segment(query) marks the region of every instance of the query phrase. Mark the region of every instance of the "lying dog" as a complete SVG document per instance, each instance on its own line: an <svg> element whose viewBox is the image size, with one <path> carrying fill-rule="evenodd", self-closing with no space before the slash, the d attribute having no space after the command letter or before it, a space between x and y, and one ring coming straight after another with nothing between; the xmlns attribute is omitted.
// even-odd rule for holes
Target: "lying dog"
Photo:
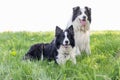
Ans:
<svg viewBox="0 0 120 80"><path fill-rule="evenodd" d="M76 51L75 48L76 50L75 46L74 33L73 27L72 24L69 28L64 31L60 28L58 27L56 27L55 35L55 39L50 43L43 44L45 43L36 44L32 46L31 47L28 52L27 52L23 58L24 60L28 59L32 60L33 59L42 60L46 59L50 61L53 60L58 64L65 64L67 60L71 60L74 64L76 64L75 51Z"/></svg>

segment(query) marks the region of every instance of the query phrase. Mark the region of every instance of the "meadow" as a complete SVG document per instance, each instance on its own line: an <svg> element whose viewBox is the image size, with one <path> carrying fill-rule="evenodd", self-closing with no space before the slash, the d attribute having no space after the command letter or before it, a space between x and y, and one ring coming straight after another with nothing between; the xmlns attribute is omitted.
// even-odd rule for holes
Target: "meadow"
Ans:
<svg viewBox="0 0 120 80"><path fill-rule="evenodd" d="M41 61L32 61L26 60L28 61L23 61L22 58L29 49L31 45L38 43L43 43L51 42L54 37L54 32L4 32L0 33L0 80L120 80L120 31L92 31L91 33L90 40L91 50L91 54L92 55L88 56L84 53L83 52L81 56L77 56L77 63L76 65L72 64L73 63L69 61L64 65L59 66L52 61L53 62Z"/></svg>

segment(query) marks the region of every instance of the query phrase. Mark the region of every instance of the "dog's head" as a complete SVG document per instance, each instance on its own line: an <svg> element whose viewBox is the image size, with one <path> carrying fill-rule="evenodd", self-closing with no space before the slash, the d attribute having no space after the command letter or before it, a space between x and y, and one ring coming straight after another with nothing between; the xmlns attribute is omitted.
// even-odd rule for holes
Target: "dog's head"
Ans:
<svg viewBox="0 0 120 80"><path fill-rule="evenodd" d="M73 8L72 22L76 21L78 23L82 26L85 26L91 23L91 8L87 7L81 8L78 6Z"/></svg>
<svg viewBox="0 0 120 80"><path fill-rule="evenodd" d="M61 46L66 49L70 47L74 47L75 46L74 35L73 25L72 24L69 28L63 31L60 27L56 26L55 36L56 38L56 43L55 41L57 49L59 49Z"/></svg>

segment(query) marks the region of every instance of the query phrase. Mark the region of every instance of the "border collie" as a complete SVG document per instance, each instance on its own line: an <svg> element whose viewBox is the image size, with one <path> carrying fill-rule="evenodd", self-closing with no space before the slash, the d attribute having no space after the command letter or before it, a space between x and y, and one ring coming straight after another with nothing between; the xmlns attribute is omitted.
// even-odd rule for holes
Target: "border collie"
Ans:
<svg viewBox="0 0 120 80"><path fill-rule="evenodd" d="M33 60L33 59L42 60L47 59L49 61L53 60L58 64L65 64L67 60L71 60L74 64L76 64L76 60L75 55L76 55L75 53L76 49L75 51L76 48L75 47L74 32L72 24L69 28L63 31L62 29L57 26L56 25L55 38L55 39L50 43L43 44L45 43L36 44L32 46L31 47L28 52L27 52L23 58L24 60L28 59Z"/></svg>
<svg viewBox="0 0 120 80"><path fill-rule="evenodd" d="M90 46L90 30L91 16L91 8L87 7L81 8L78 6L76 7L74 7L73 10L72 18L71 18L69 23L67 24L69 25L73 25L75 36L74 35L75 40L75 44L77 49L77 52L75 53L80 54L81 54L82 51L84 51L89 55L91 53Z"/></svg>

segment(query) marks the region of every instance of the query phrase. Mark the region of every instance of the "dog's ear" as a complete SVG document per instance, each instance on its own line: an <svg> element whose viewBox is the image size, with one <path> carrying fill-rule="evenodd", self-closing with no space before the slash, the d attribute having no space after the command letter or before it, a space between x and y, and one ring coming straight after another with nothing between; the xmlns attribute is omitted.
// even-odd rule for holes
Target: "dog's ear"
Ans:
<svg viewBox="0 0 120 80"><path fill-rule="evenodd" d="M63 30L57 26L56 25L55 36L56 38L61 32L62 34Z"/></svg>
<svg viewBox="0 0 120 80"><path fill-rule="evenodd" d="M81 8L78 6L74 7L73 8L73 12L79 10Z"/></svg>
<svg viewBox="0 0 120 80"><path fill-rule="evenodd" d="M86 6L85 5L86 12L87 10L88 18L91 24L91 8L90 8Z"/></svg>
<svg viewBox="0 0 120 80"><path fill-rule="evenodd" d="M80 11L80 7L78 6L74 7L73 6L73 11L72 22L74 21L77 16L78 12Z"/></svg>
<svg viewBox="0 0 120 80"><path fill-rule="evenodd" d="M90 8L86 6L85 7L86 11L90 14L88 15L91 15L91 8Z"/></svg>
<svg viewBox="0 0 120 80"><path fill-rule="evenodd" d="M74 32L73 25L71 25L68 29L68 30L70 33L71 34L74 36Z"/></svg>

